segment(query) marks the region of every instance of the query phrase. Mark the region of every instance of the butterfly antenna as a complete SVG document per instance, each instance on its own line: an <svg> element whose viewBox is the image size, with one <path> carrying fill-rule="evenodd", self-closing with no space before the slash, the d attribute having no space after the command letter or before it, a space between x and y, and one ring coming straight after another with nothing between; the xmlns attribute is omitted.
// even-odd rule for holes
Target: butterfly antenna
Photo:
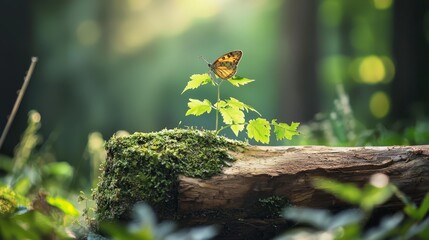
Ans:
<svg viewBox="0 0 429 240"><path fill-rule="evenodd" d="M211 70L210 71L211 67L211 64L202 56L200 56L201 59L205 61L208 65L209 66L208 75L209 75L211 79L216 79L214 76L215 76ZM216 82L214 80L212 81ZM214 83L213 84L214 86Z"/></svg>
<svg viewBox="0 0 429 240"><path fill-rule="evenodd" d="M211 64L202 56L200 56L201 59L205 61L209 66Z"/></svg>

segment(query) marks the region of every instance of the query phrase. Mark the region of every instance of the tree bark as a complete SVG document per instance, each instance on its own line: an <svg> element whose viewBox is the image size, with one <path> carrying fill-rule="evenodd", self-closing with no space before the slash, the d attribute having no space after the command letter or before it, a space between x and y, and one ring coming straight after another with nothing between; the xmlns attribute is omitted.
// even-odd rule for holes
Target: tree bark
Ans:
<svg viewBox="0 0 429 240"><path fill-rule="evenodd" d="M429 145L419 146L363 147L333 147L311 146L289 147L271 147L253 146L242 152L233 154L236 160L231 167L225 168L222 174L205 180L181 176L179 182L178 211L181 216L200 216L186 219L192 223L228 223L229 228L240 219L241 223L251 224L255 229L286 223L278 219L261 218L257 216L258 212L256 208L259 200L273 196L279 196L287 198L292 205L297 206L316 208L340 208L346 205L325 192L314 189L311 183L313 177L319 176L356 184L360 186L368 182L371 175L375 173L383 173L389 176L390 180L394 184L414 201L418 203L429 190ZM400 208L404 206L397 200L389 201L389 206L393 208Z"/></svg>

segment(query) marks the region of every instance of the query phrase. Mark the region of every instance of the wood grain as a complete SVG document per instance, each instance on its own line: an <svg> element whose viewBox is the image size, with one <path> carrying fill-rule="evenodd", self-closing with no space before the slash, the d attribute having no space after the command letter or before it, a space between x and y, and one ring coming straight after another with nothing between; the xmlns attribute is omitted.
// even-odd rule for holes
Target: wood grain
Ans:
<svg viewBox="0 0 429 240"><path fill-rule="evenodd" d="M343 204L328 194L313 188L311 182L314 177L321 176L331 178L343 182L348 182L360 185L366 184L373 173L385 173L393 183L415 201L421 200L425 193L429 191L429 145L417 146L361 147L335 147L313 146L288 147L252 146L241 153L232 153L237 160L219 175L205 180L180 176L178 191L178 212L185 215L200 211L213 210L227 210L240 212L240 217L252 217L253 206L261 199L275 195L286 197L292 205L317 208L328 208L342 205ZM401 205L398 201L391 203L392 206Z"/></svg>

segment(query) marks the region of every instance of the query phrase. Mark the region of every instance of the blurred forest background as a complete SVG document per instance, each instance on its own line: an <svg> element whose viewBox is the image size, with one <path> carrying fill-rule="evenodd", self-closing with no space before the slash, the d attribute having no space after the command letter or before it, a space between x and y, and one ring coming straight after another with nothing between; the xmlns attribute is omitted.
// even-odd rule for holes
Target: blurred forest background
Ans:
<svg viewBox="0 0 429 240"><path fill-rule="evenodd" d="M100 132L105 140L119 130L148 132L168 128L192 126L214 129L214 114L200 117L185 117L188 98L215 99L215 90L209 87L181 94L191 74L208 72L207 65L200 56L212 61L228 51L241 49L244 53L237 75L257 80L251 84L237 89L223 84L223 97L233 96L254 107L268 119L275 118L282 122L300 121L303 125L314 120L319 113L329 113L334 107L334 100L338 98L338 85L348 97L356 121L368 128L375 128L380 125L387 129L400 130L419 121L425 123L429 113L429 1L423 0L408 1L380 0L286 0L239 0L235 1L173 0L125 0L89 1L85 0L59 1L40 0L36 1L4 1L0 3L1 48L0 127L4 128L32 56L37 56L39 60L24 99L1 152L11 156L27 124L27 113L33 109L40 112L42 125L40 132L58 161L67 161L84 169L86 165L84 154L90 132Z"/></svg>

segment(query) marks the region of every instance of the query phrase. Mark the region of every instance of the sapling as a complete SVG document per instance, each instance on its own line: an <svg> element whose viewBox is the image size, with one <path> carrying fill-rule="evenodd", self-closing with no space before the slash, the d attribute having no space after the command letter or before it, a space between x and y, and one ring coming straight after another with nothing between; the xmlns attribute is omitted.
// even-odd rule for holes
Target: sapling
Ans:
<svg viewBox="0 0 429 240"><path fill-rule="evenodd" d="M290 124L278 122L276 119L269 121L263 117L257 110L233 97L226 99L221 99L221 92L220 87L225 81L236 87L239 87L255 81L255 80L235 75L238 63L242 55L242 51L234 51L223 55L216 60L211 64L207 62L210 69L209 73L192 75L186 86L182 92L182 94L188 90L195 89L210 83L217 88L217 101L213 103L207 99L201 100L189 98L188 109L185 115L192 115L199 116L205 113L209 113L215 109L215 130L217 134L229 127L236 136L245 129L246 129L248 139L253 139L258 142L268 144L270 140L271 129L273 128L277 141L285 139L291 140L294 135L299 135L297 129L300 123L294 122ZM260 117L246 121L246 113L253 112ZM225 125L219 128L219 112Z"/></svg>

